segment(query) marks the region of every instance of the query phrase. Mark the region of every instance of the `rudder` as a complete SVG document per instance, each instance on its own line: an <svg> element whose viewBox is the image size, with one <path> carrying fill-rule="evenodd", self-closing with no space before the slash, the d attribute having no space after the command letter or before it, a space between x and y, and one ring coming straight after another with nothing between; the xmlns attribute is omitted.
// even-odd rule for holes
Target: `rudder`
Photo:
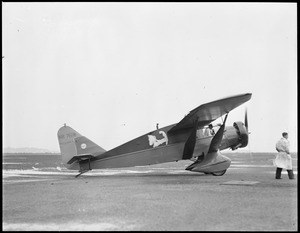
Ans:
<svg viewBox="0 0 300 233"><path fill-rule="evenodd" d="M80 167L77 161L79 161L76 159L72 159L73 157L77 157L89 155L93 156L93 157L101 154L105 152L105 150L99 146L70 127L65 125L59 129L57 135L61 153L62 159L63 164L69 169L79 169ZM69 162L71 161L72 163Z"/></svg>

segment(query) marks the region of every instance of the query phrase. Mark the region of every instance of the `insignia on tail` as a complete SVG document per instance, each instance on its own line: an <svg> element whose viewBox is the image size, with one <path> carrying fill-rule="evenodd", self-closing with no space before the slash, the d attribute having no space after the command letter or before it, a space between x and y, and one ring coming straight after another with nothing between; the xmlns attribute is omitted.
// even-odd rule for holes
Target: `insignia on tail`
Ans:
<svg viewBox="0 0 300 233"><path fill-rule="evenodd" d="M98 145L68 126L65 125L59 129L57 134L63 163L68 169L81 170L80 165L80 161L90 159L98 155L102 154L106 151Z"/></svg>

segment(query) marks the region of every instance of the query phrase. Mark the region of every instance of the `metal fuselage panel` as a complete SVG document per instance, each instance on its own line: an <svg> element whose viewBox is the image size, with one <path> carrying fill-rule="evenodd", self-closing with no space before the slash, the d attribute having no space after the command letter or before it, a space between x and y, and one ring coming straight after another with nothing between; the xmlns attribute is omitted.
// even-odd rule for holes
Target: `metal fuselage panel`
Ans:
<svg viewBox="0 0 300 233"><path fill-rule="evenodd" d="M108 168L112 168L127 167L148 165L160 163L171 162L181 160L185 143L192 129L183 130L179 131L175 134L168 134L167 131L175 125L171 125L166 127L152 131L126 143L113 149L106 152L96 157L91 160L91 169Z"/></svg>
<svg viewBox="0 0 300 233"><path fill-rule="evenodd" d="M213 137L214 136L207 136L209 137L198 138L196 141L195 149L194 150L193 157L197 157L203 154L207 154L210 146L211 141Z"/></svg>
<svg viewBox="0 0 300 233"><path fill-rule="evenodd" d="M174 125L168 126L151 132L104 153L91 160L91 169L112 168L129 167L155 164L182 160L185 143L190 134L193 129L187 129L179 131L173 134L162 135L161 131L166 132ZM207 153L212 137L203 138L197 139L193 156L198 156L203 153ZM156 145L151 144L150 139L153 135L157 140L158 144ZM164 140L166 136L168 140ZM157 145L160 143L161 141L161 145ZM88 166L88 164L83 166Z"/></svg>
<svg viewBox="0 0 300 233"><path fill-rule="evenodd" d="M117 168L138 166L142 166L154 164L177 161L182 159L185 142L191 133L192 129L187 129L179 131L175 133L167 134L168 130L175 125L171 125L166 127L150 132L126 143L102 154L92 159L91 160L90 169ZM213 136L197 138L193 155L194 158L203 154L207 155ZM220 146L220 150L227 149L230 145L229 141L235 139L237 136L233 126L228 126L224 133L222 142ZM150 139L153 135L159 143L160 140L160 145L151 144ZM87 169L89 167L88 160L80 166ZM159 132L166 132L166 136ZM73 169L78 169L75 165Z"/></svg>
<svg viewBox="0 0 300 233"><path fill-rule="evenodd" d="M93 161L91 164L91 169L112 168L130 167L137 166L142 166L161 163L178 161L182 159L182 155L184 147L184 143L176 143L151 149L123 154L109 157L98 160Z"/></svg>
<svg viewBox="0 0 300 233"><path fill-rule="evenodd" d="M143 151L139 151L113 156L108 157L94 161L90 164L92 169L108 168L113 168L128 167L149 165L161 163L172 162L182 160L183 150L184 150L185 142L178 142L180 143L175 143L144 150ZM196 143L194 154L195 157L201 155L203 152L207 154L212 137L208 137L206 138L198 139Z"/></svg>

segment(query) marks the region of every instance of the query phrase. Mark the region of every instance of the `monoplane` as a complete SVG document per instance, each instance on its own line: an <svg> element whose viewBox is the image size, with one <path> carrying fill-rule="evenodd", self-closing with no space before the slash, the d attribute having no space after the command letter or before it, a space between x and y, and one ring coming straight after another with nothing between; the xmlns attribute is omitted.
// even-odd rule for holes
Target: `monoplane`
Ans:
<svg viewBox="0 0 300 233"><path fill-rule="evenodd" d="M57 133L63 163L68 169L80 171L77 177L85 172L95 169L115 168L141 166L184 160L190 160L194 162L186 168L186 170L219 176L224 175L226 171L230 166L231 160L219 152L229 148L233 150L247 146L249 135L248 129L247 110L245 113L245 118L244 122L238 121L234 122L232 126L225 126L229 112L251 99L252 93L247 93L221 99L201 105L189 112L182 120L175 124L156 129L108 151L96 144L67 125L62 126ZM208 125L220 117L224 120L222 123L209 128Z"/></svg>

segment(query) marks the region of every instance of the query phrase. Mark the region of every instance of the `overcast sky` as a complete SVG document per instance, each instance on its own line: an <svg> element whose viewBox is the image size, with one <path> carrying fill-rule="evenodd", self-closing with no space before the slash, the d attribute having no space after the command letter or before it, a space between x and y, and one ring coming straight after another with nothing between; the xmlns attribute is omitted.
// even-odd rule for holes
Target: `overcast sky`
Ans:
<svg viewBox="0 0 300 233"><path fill-rule="evenodd" d="M275 152L275 144L283 131L289 132L291 147L291 151L297 151L297 3L93 3L2 3L2 39L3 129L3 147L36 147L59 151L57 131L65 123L107 150L155 129L157 122L161 127L179 122L189 111L204 103L237 94L252 93L252 99L234 110L228 116L227 125L232 125L234 121L243 121L245 109L247 106L250 135L249 149L254 152Z"/></svg>

